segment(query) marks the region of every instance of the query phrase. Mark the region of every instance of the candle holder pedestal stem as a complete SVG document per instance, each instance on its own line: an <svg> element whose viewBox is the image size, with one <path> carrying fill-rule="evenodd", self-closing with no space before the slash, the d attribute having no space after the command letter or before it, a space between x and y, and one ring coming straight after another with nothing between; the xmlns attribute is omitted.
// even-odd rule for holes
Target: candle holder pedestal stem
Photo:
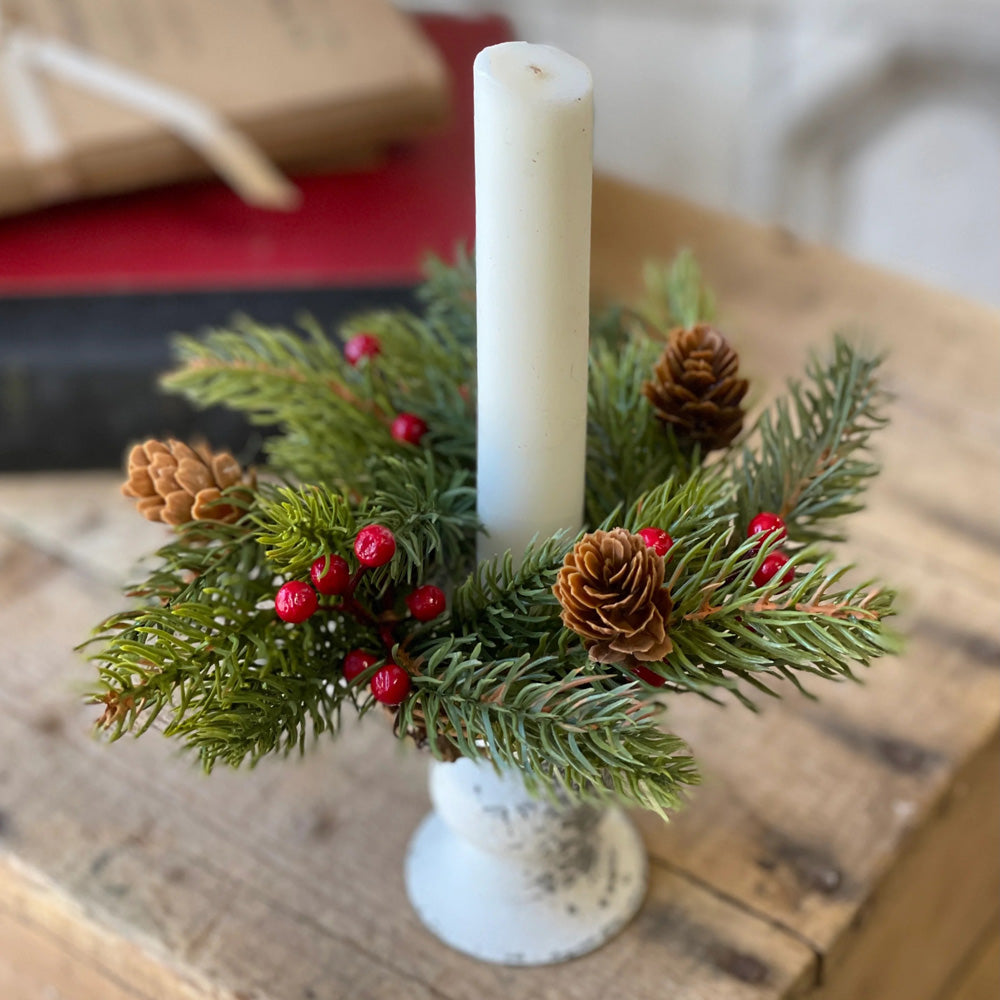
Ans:
<svg viewBox="0 0 1000 1000"><path fill-rule="evenodd" d="M513 965L547 965L584 954L606 942L634 916L644 898L647 882L647 856L637 831L622 809L575 805L560 806L529 796L519 772L508 770L498 774L489 763L462 758L454 763L432 762L429 785L434 809L412 837L406 863L406 881L409 898L424 924L445 943L480 960Z"/></svg>

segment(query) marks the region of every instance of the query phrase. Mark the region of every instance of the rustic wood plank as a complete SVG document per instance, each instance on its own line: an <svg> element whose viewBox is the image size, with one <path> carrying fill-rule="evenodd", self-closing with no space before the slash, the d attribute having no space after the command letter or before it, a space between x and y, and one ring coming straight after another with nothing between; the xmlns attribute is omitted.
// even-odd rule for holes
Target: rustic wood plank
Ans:
<svg viewBox="0 0 1000 1000"><path fill-rule="evenodd" d="M3 949L0 953L0 994L9 997L34 998L48 996L72 996L83 1000L143 1000L142 996L126 985L113 981L104 970L89 969L74 957L67 955L61 942L53 938L46 930L16 922L4 911L0 909L0 938L3 942ZM69 994L70 986L76 992Z"/></svg>
<svg viewBox="0 0 1000 1000"><path fill-rule="evenodd" d="M955 982L941 1000L994 1000L1000 992L1000 915L991 922L991 927L985 939L977 949L967 965L963 965Z"/></svg>
<svg viewBox="0 0 1000 1000"><path fill-rule="evenodd" d="M930 820L962 764L991 740L1000 704L995 672L945 638L915 633L905 657L878 665L868 674L864 688L846 684L822 691L822 704L806 703L789 691L787 703L766 705L760 716L748 716L735 706L724 710L688 699L678 699L672 707L670 725L690 740L706 774L706 785L696 792L694 805L666 829L644 817L644 830L656 854L805 938L821 953L828 953L897 856L907 837ZM989 644L991 623L997 621L995 602L965 596L966 605L982 613L974 632L977 642Z"/></svg>
<svg viewBox="0 0 1000 1000"><path fill-rule="evenodd" d="M75 1000L204 1000L207 986L191 984L188 972L173 968L168 956L153 957L123 937L112 934L80 908L6 858L0 859L0 996L14 1000L58 1000L61 996Z"/></svg>
<svg viewBox="0 0 1000 1000"><path fill-rule="evenodd" d="M907 841L887 876L881 880L825 959L816 1000L855 1000L859 997L876 997L882 1000L930 1000L938 996L951 977L957 961L965 956L970 941L975 941L994 917L1000 894L1000 805L995 796L1000 784L1000 739L992 742L959 773L939 811ZM973 864L962 864L964 858L975 859Z"/></svg>
<svg viewBox="0 0 1000 1000"><path fill-rule="evenodd" d="M140 517L112 516L116 506L120 515L125 515L129 505L118 493L118 483L125 478L105 471L16 474L4 476L0 490L0 527L10 539L17 539L76 568L86 576L116 588L125 579L135 564L167 536Z"/></svg>

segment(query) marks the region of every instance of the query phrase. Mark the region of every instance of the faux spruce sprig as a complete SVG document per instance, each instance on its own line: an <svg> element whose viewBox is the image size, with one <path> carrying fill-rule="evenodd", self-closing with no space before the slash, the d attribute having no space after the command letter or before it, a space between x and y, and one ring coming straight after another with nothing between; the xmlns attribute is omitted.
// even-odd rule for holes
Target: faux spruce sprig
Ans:
<svg viewBox="0 0 1000 1000"><path fill-rule="evenodd" d="M99 677L92 697L103 706L102 724L112 738L157 726L197 753L204 765L252 763L269 753L302 750L320 733L336 733L344 709L362 714L381 704L392 717L391 730L444 759L473 755L522 770L532 789L586 799L616 798L662 813L676 807L698 774L682 742L663 728L663 710L671 696L692 692L715 701L728 695L752 707L755 695L780 693L780 682L846 678L895 646L884 620L893 613L893 591L875 582L859 584L830 548L876 470L870 451L873 433L885 423L879 361L837 337L830 357L816 359L749 431L742 429L745 382L735 353L711 322L714 304L689 253L667 268L649 265L647 299L636 308L615 307L595 319L590 364L585 530L537 538L526 551L475 563L475 287L471 258L430 262L421 317L400 310L357 317L342 329L342 344L309 322L301 333L250 323L177 341L179 366L163 383L199 406L226 404L273 431L258 481L242 472L231 456L154 441L133 449L128 490L147 517L176 525L145 578L129 589L134 605L99 625L87 646Z"/></svg>

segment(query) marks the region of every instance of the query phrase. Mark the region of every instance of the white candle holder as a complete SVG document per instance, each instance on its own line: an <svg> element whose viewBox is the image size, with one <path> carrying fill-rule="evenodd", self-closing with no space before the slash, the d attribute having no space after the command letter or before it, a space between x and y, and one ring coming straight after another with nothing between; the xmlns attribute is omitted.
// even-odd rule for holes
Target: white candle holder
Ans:
<svg viewBox="0 0 1000 1000"><path fill-rule="evenodd" d="M406 883L410 901L424 924L445 943L480 960L511 965L543 965L573 958L597 948L623 928L641 906L647 887L647 854L636 828L621 809L574 805L558 806L528 795L519 771L496 772L491 764L463 758L453 763L431 762L430 791L434 809L412 837L406 862Z"/></svg>

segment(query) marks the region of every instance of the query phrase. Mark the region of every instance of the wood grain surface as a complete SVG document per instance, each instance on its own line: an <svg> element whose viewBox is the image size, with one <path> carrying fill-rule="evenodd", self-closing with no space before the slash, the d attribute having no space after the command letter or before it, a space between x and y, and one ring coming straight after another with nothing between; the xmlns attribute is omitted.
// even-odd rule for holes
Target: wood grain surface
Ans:
<svg viewBox="0 0 1000 1000"><path fill-rule="evenodd" d="M401 862L408 837L428 806L423 759L396 746L375 717L300 760L268 761L253 771L200 776L170 743L153 736L108 747L89 735L94 712L78 702L89 673L71 649L99 617L119 605L114 586L160 535L118 498L115 477L103 473L0 476L0 996L14 1000L206 1000L307 1000L383 998L588 1000L612 996L640 1000L758 1000L810 996L820 1000L985 1000L996 985L996 914L1000 894L998 745L1000 725L998 382L1000 378L1000 316L985 308L872 270L787 236L604 180L595 196L594 286L616 296L636 290L642 260L691 245L720 297L720 324L736 343L762 404L836 327L862 324L889 351L888 378L896 397L893 424L881 442L885 471L852 529L848 553L901 587L906 653L871 669L862 684L816 686L821 703L795 696L763 705L758 715L678 697L669 723L691 742L707 776L688 809L669 825L637 816L654 861L651 893L634 925L598 953L552 969L508 969L477 964L440 946L419 924L405 901Z"/></svg>

